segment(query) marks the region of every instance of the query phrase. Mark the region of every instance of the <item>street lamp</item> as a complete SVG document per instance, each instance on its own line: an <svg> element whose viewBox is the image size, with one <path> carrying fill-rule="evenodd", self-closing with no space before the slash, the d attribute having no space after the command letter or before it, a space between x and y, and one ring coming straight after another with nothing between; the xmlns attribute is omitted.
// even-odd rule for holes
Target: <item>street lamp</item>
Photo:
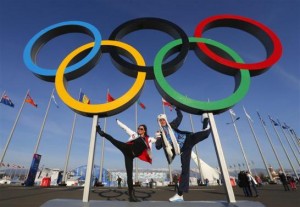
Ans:
<svg viewBox="0 0 300 207"><path fill-rule="evenodd" d="M232 124L236 122L236 121L240 119L240 117L237 117L232 121L225 124L229 125L227 124Z"/></svg>

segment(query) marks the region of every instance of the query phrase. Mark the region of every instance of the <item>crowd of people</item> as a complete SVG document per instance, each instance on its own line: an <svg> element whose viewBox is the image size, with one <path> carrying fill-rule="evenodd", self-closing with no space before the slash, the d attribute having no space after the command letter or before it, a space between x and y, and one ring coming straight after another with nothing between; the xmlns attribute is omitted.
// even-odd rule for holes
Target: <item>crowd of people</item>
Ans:
<svg viewBox="0 0 300 207"><path fill-rule="evenodd" d="M247 171L240 171L238 175L238 186L242 188L245 196L247 197L251 197L253 196L257 197L259 196L257 188L257 186L258 186L262 185L259 183L257 178L260 178L257 176L255 176L255 178ZM288 174L286 174L282 171L280 170L278 174L279 179L284 188L285 191L296 190L297 190L296 183L296 179L292 176ZM278 183L273 181L272 183Z"/></svg>

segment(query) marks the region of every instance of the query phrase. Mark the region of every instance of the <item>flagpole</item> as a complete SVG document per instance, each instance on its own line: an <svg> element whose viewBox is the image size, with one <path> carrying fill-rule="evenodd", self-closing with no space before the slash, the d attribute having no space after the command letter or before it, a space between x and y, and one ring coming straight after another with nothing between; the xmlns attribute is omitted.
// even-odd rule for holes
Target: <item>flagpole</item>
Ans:
<svg viewBox="0 0 300 207"><path fill-rule="evenodd" d="M87 165L85 182L84 186L83 195L83 202L89 202L89 195L91 186L91 182L94 164L94 159L96 144L96 127L98 123L98 115L94 115L93 118L91 133L89 149Z"/></svg>
<svg viewBox="0 0 300 207"><path fill-rule="evenodd" d="M135 184L138 184L138 172L139 174L138 169L138 159L135 159ZM137 114L137 101L135 104L135 124L136 130L138 125Z"/></svg>
<svg viewBox="0 0 300 207"><path fill-rule="evenodd" d="M283 148L285 153L292 168L298 180L299 178L294 168L293 164L292 164L289 156L282 142L277 130L276 129L274 125L273 120L270 116L269 114L269 118L272 124L274 130L281 144L282 148Z"/></svg>
<svg viewBox="0 0 300 207"><path fill-rule="evenodd" d="M236 202L234 194L230 181L230 179L226 163L225 158L220 140L214 117L215 116L211 113L208 113L210 126L211 126L212 134L217 157L221 172L221 174L223 177L224 182L224 186L227 197L227 201L230 203L234 203Z"/></svg>
<svg viewBox="0 0 300 207"><path fill-rule="evenodd" d="M261 148L259 144L258 139L256 135L252 124L249 117L248 116L245 108L243 106L244 112L245 114L249 125L255 141L259 150L261 156L266 169L269 176L271 180L273 180L272 177L272 176L268 168L268 166L264 156L262 152ZM253 164L255 163L252 160Z"/></svg>
<svg viewBox="0 0 300 207"><path fill-rule="evenodd" d="M77 114L78 113L74 112L74 116L73 121L71 133L70 137L67 151L65 164L63 173L62 184L65 184L66 182L67 177L66 174L67 176L67 171L69 162L69 158L71 150L71 148L73 140L75 128L76 121L77 117ZM79 100L81 92L81 88L80 90L79 95L78 101Z"/></svg>
<svg viewBox="0 0 300 207"><path fill-rule="evenodd" d="M281 169L285 174L285 171L280 161L276 151L272 142L269 134L266 127L265 123L262 119L258 111L257 113L258 115L260 120L265 132L271 146L276 158L280 168L281 168Z"/></svg>
<svg viewBox="0 0 300 207"><path fill-rule="evenodd" d="M36 154L37 153L40 142L42 135L45 124L48 114L49 109L51 104L53 93L54 95L54 91L55 89L53 88L48 104L44 118L41 128L39 133L37 142L35 148L33 155L34 154Z"/></svg>
<svg viewBox="0 0 300 207"><path fill-rule="evenodd" d="M99 181L101 185L102 183L102 176L103 172L104 158L104 153L105 143L105 139L103 136L102 139L101 154L100 168L99 175ZM107 119L105 116L104 123L104 132L106 132L107 120Z"/></svg>
<svg viewBox="0 0 300 207"><path fill-rule="evenodd" d="M201 163L197 147L197 145L195 145L195 147L194 147L196 152L198 167L199 173L201 180L202 183L204 183L204 181L202 169ZM193 134L195 132L193 123L192 116L193 115L189 114L191 125L192 130Z"/></svg>
<svg viewBox="0 0 300 207"><path fill-rule="evenodd" d="M287 129L289 135L294 144L296 149L297 149L297 150L300 155L300 149L296 142L296 140L294 140L294 137L293 139L292 134L290 130L291 130L293 129L288 130L290 129Z"/></svg>
<svg viewBox="0 0 300 207"><path fill-rule="evenodd" d="M165 109L164 103L162 101L163 114L166 114Z"/></svg>
<svg viewBox="0 0 300 207"><path fill-rule="evenodd" d="M296 142L300 148L300 141L294 129L292 129L294 137L295 137Z"/></svg>
<svg viewBox="0 0 300 207"><path fill-rule="evenodd" d="M99 172L99 181L101 185L102 183L102 176L103 172L104 160L104 153L105 143L105 139L106 138L102 137L101 153L100 167ZM105 116L104 123L104 132L106 132L107 123L107 119ZM107 89L106 100L107 98L109 93L109 89ZM107 99L106 101L108 101Z"/></svg>
<svg viewBox="0 0 300 207"><path fill-rule="evenodd" d="M291 145L289 140L285 133L283 128L279 120L277 118L277 122L278 122L280 127L281 127L282 132L288 143L288 145L289 145L291 150L295 157L297 161L299 166L300 166L300 163L294 150Z"/></svg>
<svg viewBox="0 0 300 207"><path fill-rule="evenodd" d="M170 183L171 185L173 181L172 172L171 164L168 163L169 175L170 179ZM165 109L164 103L162 101L163 114L166 114Z"/></svg>
<svg viewBox="0 0 300 207"><path fill-rule="evenodd" d="M248 170L250 174L252 174L247 160L246 155L244 151L244 148L243 148L239 133L238 132L235 122L234 117L233 119L233 115L231 112L230 114L234 128L239 142L242 152L244 158L246 163L247 169Z"/></svg>
<svg viewBox="0 0 300 207"><path fill-rule="evenodd" d="M30 92L29 91L28 89L27 92L24 98L21 106L18 113L15 121L11 131L7 140L7 142L4 148L3 152L1 156L0 163L2 163L6 153L8 147L11 141L13 134L15 130L15 128L19 119L19 118L24 106L26 97L28 96L26 95Z"/></svg>

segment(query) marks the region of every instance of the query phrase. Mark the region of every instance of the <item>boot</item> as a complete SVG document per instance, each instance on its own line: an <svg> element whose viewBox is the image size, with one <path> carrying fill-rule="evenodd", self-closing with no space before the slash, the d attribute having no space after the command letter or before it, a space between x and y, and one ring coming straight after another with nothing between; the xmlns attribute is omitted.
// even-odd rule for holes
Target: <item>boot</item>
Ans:
<svg viewBox="0 0 300 207"><path fill-rule="evenodd" d="M129 202L140 202L140 200L135 197L134 193L134 189L130 190L130 188L128 192L129 194Z"/></svg>

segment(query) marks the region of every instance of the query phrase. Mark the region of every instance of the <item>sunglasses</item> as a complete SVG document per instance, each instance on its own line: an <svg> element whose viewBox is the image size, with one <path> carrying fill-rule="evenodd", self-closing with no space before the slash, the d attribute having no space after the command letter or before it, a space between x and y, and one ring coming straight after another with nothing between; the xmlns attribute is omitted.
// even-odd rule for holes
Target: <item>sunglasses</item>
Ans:
<svg viewBox="0 0 300 207"><path fill-rule="evenodd" d="M138 130L144 130L144 128L138 128Z"/></svg>

